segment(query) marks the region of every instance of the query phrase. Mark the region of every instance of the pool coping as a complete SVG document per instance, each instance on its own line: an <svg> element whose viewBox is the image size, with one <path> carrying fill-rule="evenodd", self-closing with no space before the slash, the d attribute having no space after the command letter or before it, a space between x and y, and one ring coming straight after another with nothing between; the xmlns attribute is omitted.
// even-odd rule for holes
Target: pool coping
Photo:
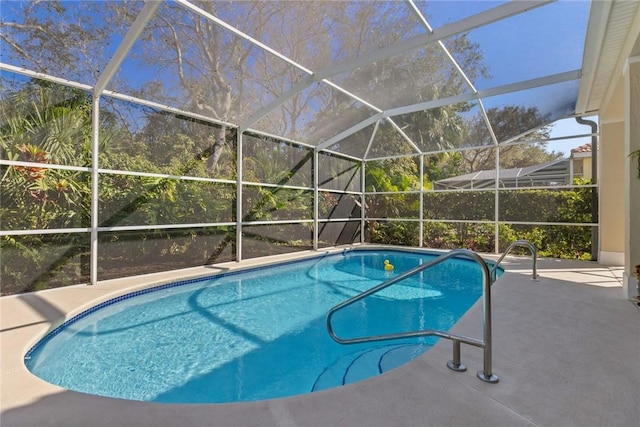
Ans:
<svg viewBox="0 0 640 427"><path fill-rule="evenodd" d="M25 367L22 358L28 349L47 333L66 320L94 305L126 293L175 281L178 275L194 279L220 272L264 266L275 261L299 260L345 250L341 247L283 255L245 262L123 279L117 279L92 286L78 286L0 298L2 329L0 336L2 349L1 368L1 395L2 425L41 425L44 420L50 425L85 425L90 419L92 425L136 424L143 425L183 425L185 419L196 425L357 425L357 420L370 425L384 425L392 420L404 424L437 425L459 425L473 421L473 425L537 425L537 418L545 420L550 416L530 410L519 410L518 405L505 403L505 397L498 397L519 375L499 363L502 358L494 357L494 365L503 385L486 385L476 379L473 373L457 374L449 371L443 366L451 355L451 344L442 340L431 350L410 363L383 375L343 387L287 398L245 403L198 405L178 405L127 401L72 392L47 383L32 375ZM575 289L575 282L566 280L567 303L576 304L572 299L588 299L584 307L599 307L594 301L606 290L606 305L615 305L615 312L620 311L622 317L637 316L639 311L622 297L615 271L594 263L548 260L541 260L543 276L535 286L531 286L530 259L508 257L505 275L494 284L494 301L504 294L516 299L522 296L504 283L516 282L527 298L546 298L551 295L539 294L541 281L547 289L550 282L563 281L553 275L574 275L576 270L594 270L599 277L606 276L607 287ZM460 405L460 395L469 399L466 411L443 403L423 405L418 397L430 396L433 386L441 390L443 385L448 389L460 391L454 396L444 395ZM478 337L477 321L482 312L479 301L452 330ZM463 360L473 372L482 366L480 351L463 345ZM616 344L630 347L615 353L634 352L635 344L624 337ZM357 245L354 249L413 249L373 245ZM630 365L628 371L629 379L640 379L640 373ZM635 398L632 389L625 395L622 389L622 403ZM632 412L617 411L624 422L631 420ZM426 410L433 418L425 423L423 416ZM494 353L506 352L504 348L494 345ZM517 300L512 308L515 312L522 311ZM447 424L445 420L459 420L458 424ZM395 390L390 398L384 389ZM559 414L555 414L554 421L563 421ZM360 418L360 410L371 414ZM435 385L426 379L437 377ZM498 310L498 317L507 305Z"/></svg>

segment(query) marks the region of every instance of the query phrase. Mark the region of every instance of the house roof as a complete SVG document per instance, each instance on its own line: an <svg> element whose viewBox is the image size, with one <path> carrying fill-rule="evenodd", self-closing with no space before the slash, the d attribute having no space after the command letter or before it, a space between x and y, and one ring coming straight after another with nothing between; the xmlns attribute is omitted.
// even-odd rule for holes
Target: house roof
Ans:
<svg viewBox="0 0 640 427"><path fill-rule="evenodd" d="M592 149L592 145L591 143L588 143L581 145L572 149L571 150L571 154L582 153L591 153Z"/></svg>

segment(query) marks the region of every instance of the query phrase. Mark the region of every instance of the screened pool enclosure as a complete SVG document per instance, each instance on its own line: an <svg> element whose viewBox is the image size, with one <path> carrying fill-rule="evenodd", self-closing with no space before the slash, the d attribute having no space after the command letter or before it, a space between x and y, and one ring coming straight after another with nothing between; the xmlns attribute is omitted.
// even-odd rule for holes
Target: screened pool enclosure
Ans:
<svg viewBox="0 0 640 427"><path fill-rule="evenodd" d="M549 164L570 165L571 149L593 140L596 155L597 131L589 121L577 124L583 53L591 4L587 1L174 1L12 1L1 4L1 174L0 224L2 293L7 294L148 273L356 243L380 243L436 248L463 248L496 253L517 239L530 239L545 256L591 259L597 222L596 169L567 180L549 180L516 187L500 186L500 171ZM444 188L434 182L485 171L492 178L480 188ZM558 133L560 119L579 131Z"/></svg>

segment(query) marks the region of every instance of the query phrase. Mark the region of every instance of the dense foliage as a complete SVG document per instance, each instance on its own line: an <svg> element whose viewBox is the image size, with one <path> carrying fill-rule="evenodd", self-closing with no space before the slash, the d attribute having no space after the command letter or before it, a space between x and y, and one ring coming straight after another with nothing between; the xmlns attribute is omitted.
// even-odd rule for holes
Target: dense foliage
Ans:
<svg viewBox="0 0 640 427"><path fill-rule="evenodd" d="M105 99L103 103L99 133L98 218L98 280L233 260L236 252L236 132L226 132L227 141L214 169L209 164L211 141L215 136L215 125L115 100ZM14 92L6 91L1 104L2 127L0 146L3 159L30 163L26 166L1 166L0 223L3 231L44 230L43 234L3 236L0 241L2 253L0 268L3 295L89 281L91 190L92 101L88 93L35 80L27 80ZM243 189L241 221L312 220L313 192L309 190L312 174L311 153L273 140L246 137L246 162L245 180L283 185L303 186L299 189L246 184ZM258 225L246 228L243 233L245 258L312 247L311 225L305 224ZM154 225L168 226L197 224L186 228L154 228ZM327 186L342 173L339 169L327 178ZM127 230L110 230L114 227L131 227ZM258 143L271 147L253 147ZM59 229L70 232L46 232Z"/></svg>
<svg viewBox="0 0 640 427"><path fill-rule="evenodd" d="M499 191L499 222L498 227L499 243L498 252L503 251L512 242L519 239L529 240L539 249L539 255L560 258L591 259L592 219L592 187L569 189L525 189ZM423 247L444 249L466 248L482 252L495 252L495 229L494 222L495 200L495 191L454 191L432 192L424 192L424 217L427 221L423 227ZM370 242L419 246L419 223L401 220L415 218L415 215L403 215L401 195L394 195L374 199L383 203L368 204L368 216L376 219L368 222L368 234ZM413 198L411 203L416 212L420 201ZM558 225L535 225L535 223L558 223ZM575 184L584 185L589 183L578 179ZM385 221L378 218L395 218L395 221ZM584 224L584 226L566 225L561 223ZM533 224L518 224L526 221Z"/></svg>

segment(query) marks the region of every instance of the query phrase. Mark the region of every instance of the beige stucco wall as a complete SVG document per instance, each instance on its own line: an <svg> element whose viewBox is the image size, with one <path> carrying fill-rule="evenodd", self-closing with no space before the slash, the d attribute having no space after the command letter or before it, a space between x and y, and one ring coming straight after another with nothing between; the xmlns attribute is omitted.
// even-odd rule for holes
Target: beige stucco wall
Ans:
<svg viewBox="0 0 640 427"><path fill-rule="evenodd" d="M625 274L623 287L627 292L628 296L633 297L638 296L640 283L636 278L634 272L634 265L640 265L640 172L635 161L628 155L640 149L640 56L631 58L628 68L625 93L627 110L625 120L625 164L626 173L625 180L627 181L625 206L627 214L625 233Z"/></svg>
<svg viewBox="0 0 640 427"><path fill-rule="evenodd" d="M600 252L610 253L598 258L602 263L611 264L614 252L622 256L625 250L624 235L625 230L624 223L625 194L624 187L625 170L621 166L624 161L624 147L625 135L624 122L601 123L600 134L601 147L599 155L600 169L599 213L600 223ZM624 259L620 257L618 264Z"/></svg>
<svg viewBox="0 0 640 427"><path fill-rule="evenodd" d="M625 115L625 78L621 75L617 80L611 97L608 101L607 105L600 109L599 118L601 122L624 121Z"/></svg>
<svg viewBox="0 0 640 427"><path fill-rule="evenodd" d="M590 157L585 157L582 159L583 165L582 164L583 170L583 178L587 180L593 179L592 178L592 158Z"/></svg>
<svg viewBox="0 0 640 427"><path fill-rule="evenodd" d="M600 185L599 198L600 239L598 259L600 263L608 265L620 265L624 264L625 240L625 170L622 166L625 161L625 109L624 80L620 79L607 106L600 111L599 168L599 181Z"/></svg>

